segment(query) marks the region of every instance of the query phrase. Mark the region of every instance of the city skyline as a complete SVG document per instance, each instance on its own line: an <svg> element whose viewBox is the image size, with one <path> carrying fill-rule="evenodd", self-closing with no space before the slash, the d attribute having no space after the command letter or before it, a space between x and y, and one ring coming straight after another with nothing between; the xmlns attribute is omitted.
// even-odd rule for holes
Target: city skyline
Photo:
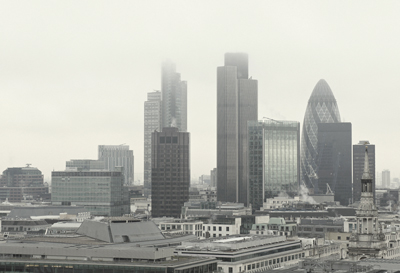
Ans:
<svg viewBox="0 0 400 273"><path fill-rule="evenodd" d="M237 20L243 11L250 12L255 8L239 2L227 8L231 11L221 20L220 11L227 9L226 2L213 4L213 12L205 4L183 5L185 13L154 3L99 5L83 5L78 9L71 9L68 3L25 3L23 7L11 1L2 3L0 29L2 33L0 75L0 89L4 94L0 104L2 108L2 137L0 165L3 169L31 164L44 172L45 182L50 182L51 170L64 170L64 162L70 158L97 158L93 145L127 143L136 155L135 176L143 182L143 104L149 91L161 90L160 75L160 63L170 58L188 83L188 130L191 134L191 172L194 179L207 173L216 166L216 67L221 65L225 52L247 52L251 63L249 76L259 81L258 116L282 120L302 121L310 91L320 78L326 79L333 91L340 108L342 121L351 121L353 126L352 145L364 138L377 145L376 172L389 168L392 177L399 177L398 161L391 155L397 153L397 146L389 144L400 136L397 126L397 106L400 84L398 77L400 66L398 18L400 4L388 1L383 6L371 1L346 3L344 7L338 2L314 3L305 1L293 2L256 2L259 7L253 16ZM178 2L172 2L171 7L178 7ZM152 20L147 18L150 13L154 15ZM204 150L204 142L210 147ZM55 151L46 155L46 150ZM207 20L201 15L207 13Z"/></svg>

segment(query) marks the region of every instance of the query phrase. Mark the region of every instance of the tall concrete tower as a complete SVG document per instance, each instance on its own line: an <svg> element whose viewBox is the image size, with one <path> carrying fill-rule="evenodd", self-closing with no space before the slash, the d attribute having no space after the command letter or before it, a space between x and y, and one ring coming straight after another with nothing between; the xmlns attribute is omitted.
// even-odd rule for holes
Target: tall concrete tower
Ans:
<svg viewBox="0 0 400 273"><path fill-rule="evenodd" d="M248 175L248 155L247 122L258 120L258 81L248 78L248 55L244 53L225 53L225 65L217 68L217 197L218 201L227 202L239 202L247 205Z"/></svg>
<svg viewBox="0 0 400 273"><path fill-rule="evenodd" d="M181 133L187 131L187 81L181 81L181 77L179 73L176 72L176 68L175 63L169 61L165 61L162 65L162 81L161 85L162 99L162 128L167 127L177 127Z"/></svg>

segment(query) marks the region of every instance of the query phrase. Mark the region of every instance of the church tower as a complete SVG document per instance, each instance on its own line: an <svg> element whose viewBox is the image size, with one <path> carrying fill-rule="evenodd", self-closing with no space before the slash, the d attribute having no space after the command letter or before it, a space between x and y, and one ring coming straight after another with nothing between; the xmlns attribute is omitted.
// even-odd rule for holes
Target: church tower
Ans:
<svg viewBox="0 0 400 273"><path fill-rule="evenodd" d="M384 258L386 255L386 247L385 236L382 232L378 219L378 212L374 202L372 178L369 171L368 151L366 146L365 154L364 171L361 180L361 197L359 206L356 212L356 226L350 239L349 249L349 255L351 260L359 260L367 258Z"/></svg>

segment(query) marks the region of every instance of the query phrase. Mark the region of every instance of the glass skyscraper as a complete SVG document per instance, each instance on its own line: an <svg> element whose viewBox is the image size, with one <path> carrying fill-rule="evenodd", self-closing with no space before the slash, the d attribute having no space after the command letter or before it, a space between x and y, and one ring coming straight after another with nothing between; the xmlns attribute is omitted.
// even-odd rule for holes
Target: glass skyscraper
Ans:
<svg viewBox="0 0 400 273"><path fill-rule="evenodd" d="M162 99L162 124L161 128L168 127L177 127L180 132L187 132L187 81L181 81L181 74L176 72L176 64L170 61L165 61L162 65L162 81L161 85Z"/></svg>
<svg viewBox="0 0 400 273"><path fill-rule="evenodd" d="M318 147L323 147L318 144L318 123L340 123L340 115L336 100L329 86L325 80L321 79L316 85L309 99L304 119L302 132L301 149L301 163L302 179L308 188L315 189L314 181L317 177L319 169Z"/></svg>
<svg viewBox="0 0 400 273"><path fill-rule="evenodd" d="M236 202L248 204L248 195L247 191L248 187L248 161L247 121L257 120L258 110L257 106L258 96L258 81L248 77L248 55L244 53L225 53L225 65L217 68L217 200L223 202Z"/></svg>
<svg viewBox="0 0 400 273"><path fill-rule="evenodd" d="M248 121L248 128L249 166L249 202L254 209L258 210L263 204L264 198L272 198L282 193L292 196L298 193L300 177L300 123L295 121L283 121L269 120L267 121Z"/></svg>

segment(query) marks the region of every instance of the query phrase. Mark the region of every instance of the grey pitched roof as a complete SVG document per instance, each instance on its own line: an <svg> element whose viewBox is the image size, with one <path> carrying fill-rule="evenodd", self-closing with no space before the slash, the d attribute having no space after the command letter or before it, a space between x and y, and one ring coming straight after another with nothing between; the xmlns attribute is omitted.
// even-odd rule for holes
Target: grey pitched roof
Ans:
<svg viewBox="0 0 400 273"><path fill-rule="evenodd" d="M86 220L82 224L76 233L100 240L106 242L114 243L131 242L139 242L155 240L160 240L165 238L154 222L129 222L125 223L107 222L101 222Z"/></svg>

